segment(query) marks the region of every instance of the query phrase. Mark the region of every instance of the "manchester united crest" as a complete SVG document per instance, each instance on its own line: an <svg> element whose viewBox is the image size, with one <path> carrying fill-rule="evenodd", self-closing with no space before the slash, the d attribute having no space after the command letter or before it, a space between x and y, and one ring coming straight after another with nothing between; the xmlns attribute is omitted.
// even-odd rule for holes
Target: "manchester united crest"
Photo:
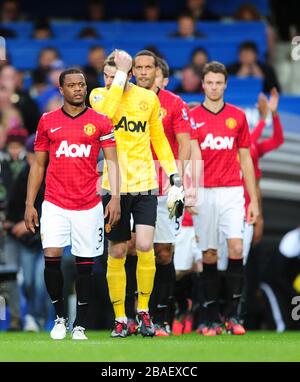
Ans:
<svg viewBox="0 0 300 382"><path fill-rule="evenodd" d="M160 110L160 118L163 119L165 118L167 114L167 110L165 108L161 107Z"/></svg>
<svg viewBox="0 0 300 382"><path fill-rule="evenodd" d="M90 123L84 126L84 131L86 135L91 136L94 134L95 134L96 130L96 127L92 124Z"/></svg>
<svg viewBox="0 0 300 382"><path fill-rule="evenodd" d="M149 108L149 106L147 102L143 101L142 100L139 104L139 108L143 111L147 111Z"/></svg>
<svg viewBox="0 0 300 382"><path fill-rule="evenodd" d="M233 129L236 128L237 124L237 121L233 118L228 118L225 123L226 125L229 129Z"/></svg>

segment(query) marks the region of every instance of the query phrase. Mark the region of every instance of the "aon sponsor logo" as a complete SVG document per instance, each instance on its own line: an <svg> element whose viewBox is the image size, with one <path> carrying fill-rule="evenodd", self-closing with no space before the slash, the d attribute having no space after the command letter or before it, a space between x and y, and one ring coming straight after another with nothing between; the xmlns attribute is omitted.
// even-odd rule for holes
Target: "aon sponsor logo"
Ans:
<svg viewBox="0 0 300 382"><path fill-rule="evenodd" d="M204 149L209 148L212 150L233 149L234 137L222 137L220 136L214 137L213 134L207 134L204 141L201 144L201 149Z"/></svg>
<svg viewBox="0 0 300 382"><path fill-rule="evenodd" d="M141 132L139 131L145 132L147 121L142 122L140 121L137 122L133 121L127 121L127 119L124 115L116 126L115 124L115 130L122 128L126 131L135 132Z"/></svg>
<svg viewBox="0 0 300 382"><path fill-rule="evenodd" d="M91 149L91 145L79 144L81 145L74 144L70 144L70 146L66 140L65 140L63 141L62 141L57 151L56 152L56 157L59 158L60 156L71 157L73 158L78 157L89 157Z"/></svg>

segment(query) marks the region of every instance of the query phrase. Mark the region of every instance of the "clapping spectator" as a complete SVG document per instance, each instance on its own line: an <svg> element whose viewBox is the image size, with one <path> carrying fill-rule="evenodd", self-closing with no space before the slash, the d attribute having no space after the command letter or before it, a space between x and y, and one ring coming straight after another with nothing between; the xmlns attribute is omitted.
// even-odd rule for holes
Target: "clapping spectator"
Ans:
<svg viewBox="0 0 300 382"><path fill-rule="evenodd" d="M263 81L263 91L267 93L274 87L279 90L280 88L275 72L271 66L263 63L258 60L258 54L257 47L255 43L250 41L246 41L240 45L239 50L239 61L227 67L228 73L243 78L248 77L252 77L261 78Z"/></svg>

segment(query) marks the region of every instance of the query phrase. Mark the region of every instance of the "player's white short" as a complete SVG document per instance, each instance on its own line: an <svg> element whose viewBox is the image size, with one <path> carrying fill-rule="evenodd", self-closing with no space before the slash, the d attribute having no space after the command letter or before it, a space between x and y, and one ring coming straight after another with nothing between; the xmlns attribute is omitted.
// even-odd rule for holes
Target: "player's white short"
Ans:
<svg viewBox="0 0 300 382"><path fill-rule="evenodd" d="M176 235L176 224L181 224L177 221L175 221L175 218L171 219L169 218L169 214L167 206L167 196L158 196L157 216L154 239L154 243L175 243Z"/></svg>
<svg viewBox="0 0 300 382"><path fill-rule="evenodd" d="M219 233L223 235L226 239L231 238L243 238L245 213L244 208L244 188L239 186L237 187L224 187L206 188L204 189L202 202L199 206L199 222L198 227L195 227L196 233L200 239L200 248L204 251L208 249L219 249Z"/></svg>
<svg viewBox="0 0 300 382"><path fill-rule="evenodd" d="M182 226L180 232L176 238L174 254L174 265L176 271L183 271L192 269L193 264L202 258L202 254L195 236L195 231L194 226Z"/></svg>
<svg viewBox="0 0 300 382"><path fill-rule="evenodd" d="M45 200L42 205L41 228L41 233L42 245L44 249L49 247L62 248L71 245L71 251L74 256L85 257L95 257L103 254L104 222L102 202L90 209L81 211L64 209L53 204Z"/></svg>
<svg viewBox="0 0 300 382"><path fill-rule="evenodd" d="M254 228L252 224L245 223L245 228L243 236L243 261L244 265L246 265L250 249L253 236L253 230ZM227 270L228 262L228 255L227 244L226 240L221 234L220 239L220 245L218 249L218 270L223 271Z"/></svg>

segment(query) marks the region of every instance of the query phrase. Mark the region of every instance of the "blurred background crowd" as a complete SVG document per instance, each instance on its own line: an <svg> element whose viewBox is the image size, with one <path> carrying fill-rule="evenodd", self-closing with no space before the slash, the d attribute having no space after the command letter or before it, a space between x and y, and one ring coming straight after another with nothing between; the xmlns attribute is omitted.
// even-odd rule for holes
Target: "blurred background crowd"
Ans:
<svg viewBox="0 0 300 382"><path fill-rule="evenodd" d="M131 55L145 48L153 51L169 63L171 76L167 89L181 95L187 102L202 101L201 74L204 63L216 59L226 65L230 76L225 100L245 108L250 127L254 127L260 117L256 105L260 91L268 94L274 86L280 93L279 111L284 131L285 143L279 150L266 156L262 161L263 178L261 182L264 205L264 234L260 242L253 246L248 264L251 293L248 303L246 322L251 329L274 329L279 331L297 328L298 322L292 321L290 314L292 297L300 292L300 234L297 228L300 223L300 62L291 53L298 45L291 42L300 34L300 17L295 0L285 0L284 5L279 0L231 1L214 0L142 1L121 1L93 0L71 3L65 0L37 4L32 0L2 0L0 9L0 67L0 295L5 296L8 303L8 319L0 324L0 329L37 331L47 327L47 322L53 315L43 281L43 257L39 236L31 236L27 234L23 218L27 176L33 157L33 143L38 121L42 113L53 110L62 105L58 80L60 73L70 65L82 67L86 75L89 93L94 87L103 85L102 72L105 58L115 48L126 49ZM112 311L108 301L105 277L105 255L96 262L94 282L94 301L90 316L90 328L108 328L112 321ZM73 314L75 298L73 292L74 269L70 249L66 248L63 265L66 273L66 300L69 304L69 316ZM264 137L271 135L272 117L267 115ZM285 238L285 245L278 247L282 237L292 229L295 234Z"/></svg>

